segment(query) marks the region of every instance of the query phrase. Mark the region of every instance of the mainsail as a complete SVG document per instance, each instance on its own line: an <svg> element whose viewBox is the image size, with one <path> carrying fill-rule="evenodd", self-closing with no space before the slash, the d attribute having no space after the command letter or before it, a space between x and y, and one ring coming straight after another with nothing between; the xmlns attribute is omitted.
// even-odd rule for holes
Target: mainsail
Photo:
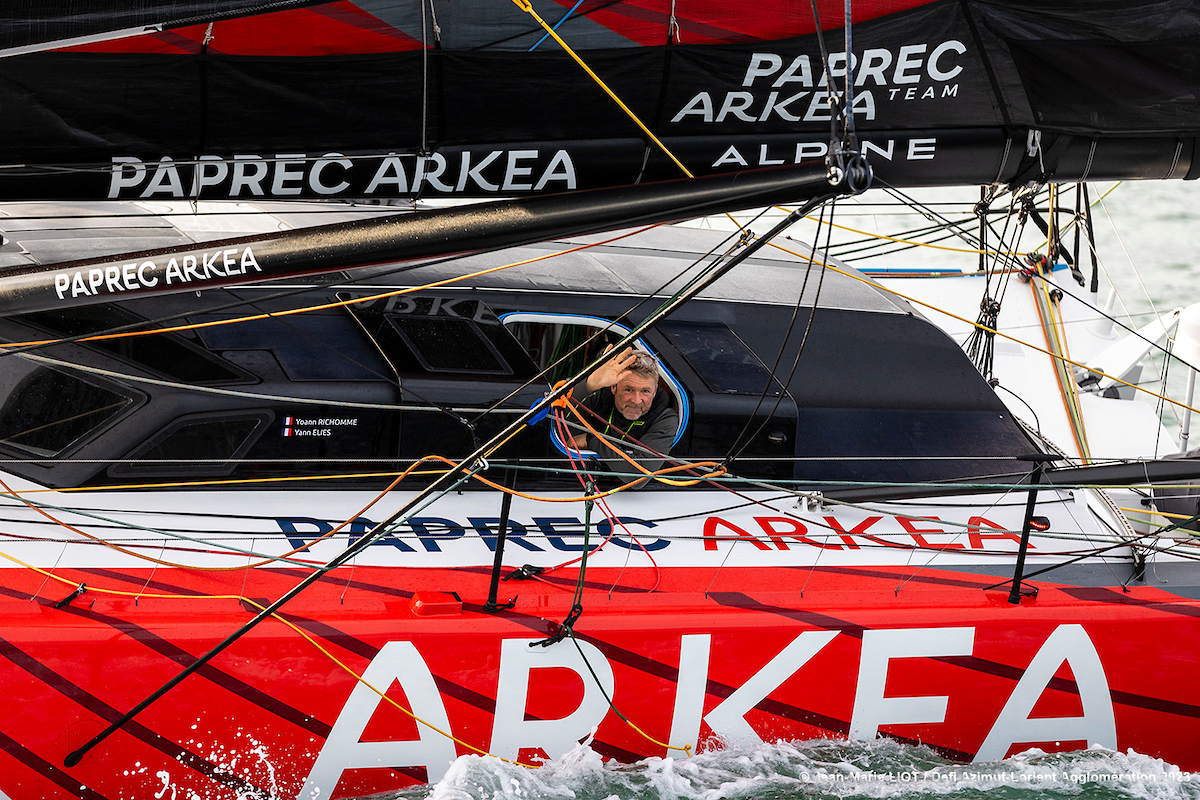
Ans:
<svg viewBox="0 0 1200 800"><path fill-rule="evenodd" d="M727 0L538 0L530 6L600 79L595 81L518 3L471 0L362 0L330 3L194 2L142 3L137 12L116 12L114 3L46 3L22 0L0 11L0 90L7 128L0 144L0 198L240 198L488 196L559 192L681 177L681 169L598 84L602 81L694 175L820 160L830 147L831 93L842 91L847 71L841 3L822 0L819 30L807 4L772 0L747 8ZM852 49L853 117L862 148L881 182L904 186L1089 179L1184 178L1199 175L1195 131L1200 130L1200 2L977 0L878 0L855 4Z"/></svg>

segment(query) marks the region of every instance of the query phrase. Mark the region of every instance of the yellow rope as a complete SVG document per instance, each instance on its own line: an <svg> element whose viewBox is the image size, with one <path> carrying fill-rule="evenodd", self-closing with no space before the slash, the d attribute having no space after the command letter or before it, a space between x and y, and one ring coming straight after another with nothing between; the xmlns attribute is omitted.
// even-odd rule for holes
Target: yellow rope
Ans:
<svg viewBox="0 0 1200 800"><path fill-rule="evenodd" d="M1018 256L1023 253L1015 251L1008 251L995 249L987 250L954 247L918 241L890 236L883 234L864 231L810 215L805 217L806 220L831 227L861 236L899 243L917 247L970 254ZM1117 181L1107 190L1091 202L1091 206L1097 205L1122 183ZM1065 233L1076 223L1073 219L1060 233ZM1035 250L1040 249L1042 245L1048 244L1048 239L1044 239ZM775 207L782 211L789 212L792 210L782 206ZM730 219L741 228L742 226L727 214Z"/></svg>
<svg viewBox="0 0 1200 800"><path fill-rule="evenodd" d="M1051 297L1048 282L1044 280L1031 280L1030 285L1035 307L1049 350L1068 359L1070 354L1058 309ZM1085 464L1090 460L1090 452L1076 386L1070 370L1066 369L1063 361L1053 361L1054 372L1074 441ZM1040 276L1042 267L1036 264L1032 267Z"/></svg>
<svg viewBox="0 0 1200 800"><path fill-rule="evenodd" d="M1159 516L1171 519L1187 520L1191 519L1193 515L1189 515L1146 509L1138 509L1118 507L1118 510L1127 513L1131 513L1152 516ZM1156 488L1164 488L1157 485ZM1195 488L1194 486L1188 488Z"/></svg>
<svg viewBox="0 0 1200 800"><path fill-rule="evenodd" d="M92 342L193 330L281 317L354 305L439 287L486 275L503 270L526 265L621 240L644 232L659 225L649 225L602 241L580 245L533 258L494 267L417 286L346 300L228 319L151 329L98 335L82 338L75 341ZM0 343L0 349L12 349L56 344L65 341L61 338L13 343Z"/></svg>
<svg viewBox="0 0 1200 800"><path fill-rule="evenodd" d="M391 705L412 719L459 745L477 754L492 757L513 765L536 769L542 766L538 763L526 763L496 755L484 749L477 747L447 731L422 718L375 686L339 659L306 632L275 612L271 617L282 623L303 638L341 669ZM246 602L262 611L265 607L247 599Z"/></svg>
<svg viewBox="0 0 1200 800"><path fill-rule="evenodd" d="M283 624L305 640L357 682L362 684L385 701L415 721L471 751L478 754L493 757L510 764L530 768L541 768L541 763L527 763L499 756L466 741L424 719L386 694L341 660L304 630L277 613L271 613L271 618ZM133 597L138 599L201 600L232 600L252 606L263 612L266 607L255 601L240 595L195 595L144 593L118 590L89 586L87 591L116 596ZM614 708L612 709L624 723L648 741L669 750L677 750L691 756L691 745L676 746L656 739ZM70 586L75 586L75 582L46 570L34 566L0 550L0 556L48 579Z"/></svg>
<svg viewBox="0 0 1200 800"><path fill-rule="evenodd" d="M772 242L772 246L799 259L812 262L835 272L893 295L913 304L927 308L985 332L994 334L1066 363L1086 370L1105 379L1111 380L1176 406L1199 413L1198 409L1153 391L1108 374L1096 368L1085 365L998 330L993 329L978 322L964 318L954 313L907 295L895 289L883 285L869 278L843 270L833 265L805 255Z"/></svg>
<svg viewBox="0 0 1200 800"><path fill-rule="evenodd" d="M638 117L575 52L557 33L554 29L537 14L529 0L513 0L514 4L524 11L530 14L534 19L571 57L595 82L630 118L680 169L689 178L695 177L674 155L649 129Z"/></svg>
<svg viewBox="0 0 1200 800"><path fill-rule="evenodd" d="M414 720L469 750L482 755L489 755L511 764L537 769L541 764L527 764L492 754L465 741L423 719L378 689L316 641L307 633L277 613L272 613L271 617L294 631L351 676L392 705ZM88 592L145 599L234 600L265 611L265 606L241 595L184 595L139 593L88 586ZM75 582L29 564L0 550L0 556L47 578L74 587Z"/></svg>

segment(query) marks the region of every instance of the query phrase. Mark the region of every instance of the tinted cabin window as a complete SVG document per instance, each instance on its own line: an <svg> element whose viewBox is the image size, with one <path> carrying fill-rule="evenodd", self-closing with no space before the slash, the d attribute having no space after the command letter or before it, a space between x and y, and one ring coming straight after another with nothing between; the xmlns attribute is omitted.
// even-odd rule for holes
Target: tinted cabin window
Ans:
<svg viewBox="0 0 1200 800"><path fill-rule="evenodd" d="M0 442L37 455L52 456L58 455L110 421L132 402L130 398L61 371L39 366L22 378L8 395L8 399L0 410Z"/></svg>
<svg viewBox="0 0 1200 800"><path fill-rule="evenodd" d="M513 370L504 361L497 350L482 333L472 320L443 317L426 317L403 315L388 315L388 323L399 335L424 373L482 373L494 375L513 375Z"/></svg>
<svg viewBox="0 0 1200 800"><path fill-rule="evenodd" d="M473 379L498 379L525 380L537 374L537 367L522 346L502 325L493 311L481 301L470 299L402 296L347 307L401 375L428 376L469 376Z"/></svg>
<svg viewBox="0 0 1200 800"><path fill-rule="evenodd" d="M267 425L267 414L240 417L232 416L179 421L144 448L131 456L132 460L145 462L117 464L110 471L114 476L125 475L155 476L186 475L191 476L226 475L232 472L236 465L232 460L241 457Z"/></svg>
<svg viewBox="0 0 1200 800"><path fill-rule="evenodd" d="M144 444L139 445L96 480L101 483L125 483L132 477L194 478L225 477L235 480L289 478L301 485L308 480L320 480L320 486L363 485L378 486L399 469L395 460L397 416L391 412L299 405L257 410L194 415L174 420ZM326 478L331 475L339 476L335 483Z"/></svg>
<svg viewBox="0 0 1200 800"><path fill-rule="evenodd" d="M199 329L199 335L209 349L216 351L269 351L292 381L351 380L394 380L389 367L364 339L361 329L344 313L328 314L306 313L284 317L231 323ZM207 322L230 318L213 315L197 315L189 319L195 322Z"/></svg>
<svg viewBox="0 0 1200 800"><path fill-rule="evenodd" d="M88 346L103 350L169 378L182 382L202 384L219 384L245 380L249 377L221 359L191 344L176 334L145 334L136 336L88 342ZM70 337L97 333L145 321L141 316L115 306L101 305L58 311L49 311L26 315L22 319L61 336Z"/></svg>
<svg viewBox="0 0 1200 800"><path fill-rule="evenodd" d="M701 378L712 392L720 394L779 395L781 390L779 383L773 379L765 366L728 327L718 324L668 323L658 326Z"/></svg>

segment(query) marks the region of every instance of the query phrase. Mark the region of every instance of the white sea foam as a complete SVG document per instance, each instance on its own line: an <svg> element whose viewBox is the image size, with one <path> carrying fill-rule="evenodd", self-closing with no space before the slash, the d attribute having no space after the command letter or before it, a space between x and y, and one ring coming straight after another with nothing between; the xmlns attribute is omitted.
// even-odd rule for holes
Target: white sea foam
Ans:
<svg viewBox="0 0 1200 800"><path fill-rule="evenodd" d="M538 769L527 769L482 756L460 757L439 784L394 795L405 800L858 800L892 798L966 800L1000 797L1018 800L1053 798L1097 800L1162 800L1180 798L1200 799L1200 773L1187 773L1166 762L1132 752L1118 753L1100 748L1070 753L1047 754L1034 749L1002 761L970 765L949 762L927 748L882 740L869 743L822 740L725 749L680 759L652 758L628 766L605 761L584 746Z"/></svg>

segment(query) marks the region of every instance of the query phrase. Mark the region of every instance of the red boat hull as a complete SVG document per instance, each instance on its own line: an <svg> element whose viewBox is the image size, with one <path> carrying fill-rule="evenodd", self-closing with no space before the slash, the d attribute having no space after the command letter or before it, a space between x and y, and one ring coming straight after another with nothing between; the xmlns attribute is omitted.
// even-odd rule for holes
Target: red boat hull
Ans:
<svg viewBox="0 0 1200 800"><path fill-rule="evenodd" d="M86 592L59 609L47 597L62 584L25 587L11 570L0 636L0 673L10 701L0 729L0 790L10 797L143 797L169 789L168 796L235 797L250 791L281 798L360 796L439 778L455 755L488 752L528 764L559 755L587 735L600 755L626 761L729 742L883 735L927 745L956 760L1000 758L1033 746L1052 751L1098 744L1159 756L1186 769L1200 768L1193 743L1200 734L1200 689L1190 677L1200 654L1200 604L1157 590L1041 586L1038 595L1013 606L991 577L938 570L917 575L890 567L704 570L674 569L589 569L576 636L545 647L527 645L556 632L572 606L575 577L502 585L501 598L517 597L513 609L484 614L488 573L484 570L360 568L339 570L288 605L284 618L258 627L67 769L64 758L258 611L235 596L276 597L300 579L299 570L258 570L243 592L243 572L60 572L58 577L130 591L128 598ZM209 594L214 599L162 599L164 592Z"/></svg>

